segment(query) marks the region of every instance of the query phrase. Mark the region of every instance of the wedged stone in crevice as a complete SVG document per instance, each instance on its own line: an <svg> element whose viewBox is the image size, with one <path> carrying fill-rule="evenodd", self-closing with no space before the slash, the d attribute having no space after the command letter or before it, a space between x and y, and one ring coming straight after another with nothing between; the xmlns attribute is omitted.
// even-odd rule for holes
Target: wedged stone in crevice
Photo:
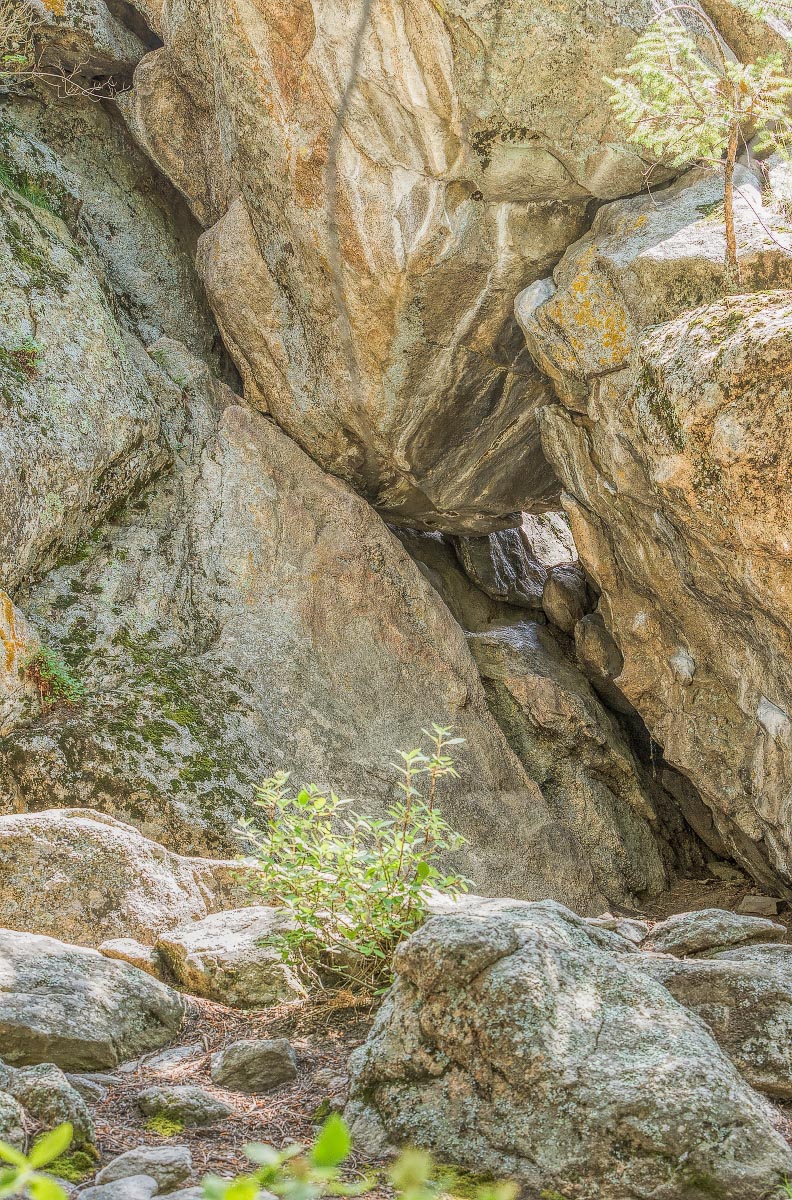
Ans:
<svg viewBox="0 0 792 1200"><path fill-rule="evenodd" d="M680 809L658 780L662 760L643 762L635 744L647 732L629 704L622 700L622 709L635 717L633 726L606 708L576 664L574 643L567 635L547 624L543 611L531 611L501 602L474 585L448 540L438 535L399 532L400 538L468 634L468 641L481 676L490 708L512 748L538 786L560 825L570 829L585 847L600 888L612 904L633 908L664 889L675 874L702 873L707 853ZM486 564L489 546L503 537L499 534L479 540Z"/></svg>

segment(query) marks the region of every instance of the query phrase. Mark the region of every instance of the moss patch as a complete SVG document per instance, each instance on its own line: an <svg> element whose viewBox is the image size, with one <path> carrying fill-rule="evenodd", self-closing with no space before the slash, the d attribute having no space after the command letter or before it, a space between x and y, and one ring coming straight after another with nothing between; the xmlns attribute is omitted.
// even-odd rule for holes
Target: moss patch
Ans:
<svg viewBox="0 0 792 1200"><path fill-rule="evenodd" d="M183 1123L162 1113L149 1117L145 1124L146 1131L167 1138L174 1137L182 1134L185 1128Z"/></svg>

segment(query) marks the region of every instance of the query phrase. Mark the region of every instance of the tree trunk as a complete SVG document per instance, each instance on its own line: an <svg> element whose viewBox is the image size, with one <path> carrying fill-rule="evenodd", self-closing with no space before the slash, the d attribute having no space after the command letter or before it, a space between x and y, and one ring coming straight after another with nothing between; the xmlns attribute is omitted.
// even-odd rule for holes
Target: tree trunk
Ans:
<svg viewBox="0 0 792 1200"><path fill-rule="evenodd" d="M725 167L725 181L724 196L726 247L726 285L729 292L735 292L742 282L738 258L734 216L734 188L733 179L739 140L739 127L736 122L732 127L729 137Z"/></svg>

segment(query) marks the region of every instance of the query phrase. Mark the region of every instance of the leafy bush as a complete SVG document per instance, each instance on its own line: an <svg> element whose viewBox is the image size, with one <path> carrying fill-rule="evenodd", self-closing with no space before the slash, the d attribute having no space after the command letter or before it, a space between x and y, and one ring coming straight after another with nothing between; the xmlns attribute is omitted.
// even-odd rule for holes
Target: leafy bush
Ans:
<svg viewBox="0 0 792 1200"><path fill-rule="evenodd" d="M55 651L41 645L25 658L20 669L23 676L33 682L37 688L42 704L50 705L58 701L69 703L78 703L84 697L84 686L71 672L61 656Z"/></svg>
<svg viewBox="0 0 792 1200"><path fill-rule="evenodd" d="M0 1168L0 1200L7 1197L28 1196L35 1200L66 1200L66 1193L54 1179L40 1173L41 1168L51 1166L68 1148L72 1142L73 1132L72 1126L67 1123L44 1135L35 1142L29 1156L0 1141L0 1160L10 1165Z"/></svg>
<svg viewBox="0 0 792 1200"><path fill-rule="evenodd" d="M350 1183L343 1181L341 1169L351 1153L351 1140L346 1124L340 1116L332 1115L322 1128L312 1148L293 1145L281 1151L269 1146L257 1144L245 1147L245 1154L257 1167L252 1173L228 1181L210 1175L203 1182L205 1200L255 1200L262 1189L286 1200L320 1200L327 1196L358 1196L371 1189L379 1181L369 1178ZM440 1194L453 1194L454 1182L437 1175L430 1155L418 1150L405 1150L388 1170L388 1180L398 1200L436 1200ZM472 1200L515 1200L519 1188L512 1182L478 1183L470 1193Z"/></svg>
<svg viewBox="0 0 792 1200"><path fill-rule="evenodd" d="M315 978L320 970L355 990L382 990L391 982L393 955L400 942L425 920L427 888L453 896L467 890L468 881L458 875L444 873L438 865L442 855L463 846L465 840L448 826L436 808L437 786L444 777L458 775L448 748L462 744L449 730L433 725L431 733L422 731L429 742L428 752L417 749L401 753L397 769L402 797L379 819L366 817L350 808L350 801L309 786L294 793L285 772L271 777L259 788L256 804L264 810L270 823L263 831L251 820L241 822L241 835L252 847L262 869L252 887L271 902L288 910L295 928L277 938L285 958L296 956L305 970ZM425 784L425 797L418 791L418 783Z"/></svg>

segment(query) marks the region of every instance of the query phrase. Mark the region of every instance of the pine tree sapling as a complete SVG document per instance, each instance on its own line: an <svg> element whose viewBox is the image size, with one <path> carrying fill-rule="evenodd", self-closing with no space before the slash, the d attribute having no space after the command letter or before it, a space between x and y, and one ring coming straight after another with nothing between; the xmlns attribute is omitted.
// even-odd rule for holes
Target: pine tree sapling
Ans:
<svg viewBox="0 0 792 1200"><path fill-rule="evenodd" d="M295 928L279 938L284 957L296 957L309 975L324 974L355 990L383 990L391 981L393 955L400 942L420 925L427 914L427 888L453 896L467 890L467 881L457 874L442 871L439 864L442 855L463 845L465 840L451 830L436 808L437 788L443 778L458 775L448 749L462 743L447 730L435 725L427 735L429 749L401 752L398 765L400 799L388 808L383 818L368 818L350 807L350 801L310 786L294 791L285 772L270 778L259 788L256 804L264 810L269 821L262 830L252 820L242 821L240 833L257 859L261 871L252 887L270 902L288 910Z"/></svg>
<svg viewBox="0 0 792 1200"><path fill-rule="evenodd" d="M792 143L792 119L788 107L792 92L792 81L785 76L780 54L769 54L748 65L734 60L709 18L691 3L670 4L630 51L625 64L608 83L613 89L611 101L616 117L626 125L635 143L676 169L699 163L715 165L724 172L724 195L727 286L732 290L741 282L734 214L734 173L737 157L746 136L756 137L756 153L786 151ZM706 52L681 21L689 13L706 30ZM763 10L770 12L773 0Z"/></svg>

